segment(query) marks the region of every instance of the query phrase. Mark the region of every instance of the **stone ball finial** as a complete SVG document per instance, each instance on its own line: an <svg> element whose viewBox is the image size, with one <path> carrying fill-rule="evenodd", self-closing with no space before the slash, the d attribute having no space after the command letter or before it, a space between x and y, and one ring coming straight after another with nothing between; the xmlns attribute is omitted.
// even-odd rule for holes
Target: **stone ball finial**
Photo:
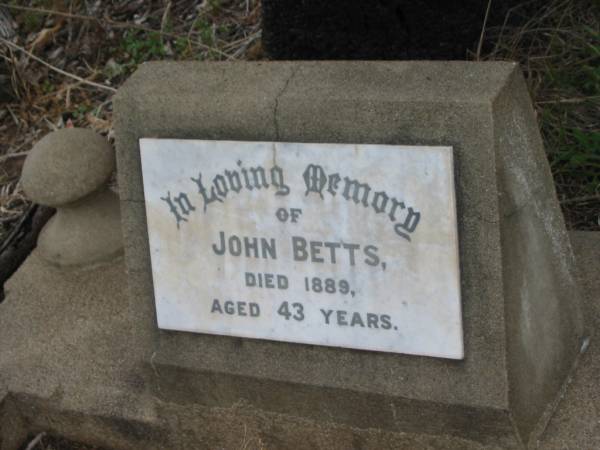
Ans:
<svg viewBox="0 0 600 450"><path fill-rule="evenodd" d="M48 134L36 144L28 156L24 164L21 181L24 192L34 202L49 206L56 207L71 203L97 190L107 182L115 168L115 158L113 150L105 138L99 135L92 130L79 128L65 128Z"/></svg>
<svg viewBox="0 0 600 450"><path fill-rule="evenodd" d="M56 213L42 230L39 236L37 248L42 257L52 263L61 266L81 266L110 260L121 253L123 248L118 196L108 188L108 181L115 168L115 158L113 150L105 138L88 129L68 128L50 133L37 143L31 151L24 164L21 181L25 193L33 202L57 208Z"/></svg>

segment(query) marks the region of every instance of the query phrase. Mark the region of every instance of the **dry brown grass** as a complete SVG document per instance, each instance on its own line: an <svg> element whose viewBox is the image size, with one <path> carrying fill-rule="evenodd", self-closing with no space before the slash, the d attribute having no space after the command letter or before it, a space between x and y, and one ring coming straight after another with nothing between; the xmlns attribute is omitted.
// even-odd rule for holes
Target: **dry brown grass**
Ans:
<svg viewBox="0 0 600 450"><path fill-rule="evenodd" d="M48 132L68 125L91 128L112 138L112 94L141 62L152 60L221 60L254 59L260 56L260 0L199 0L92 2L59 0L49 1L32 0L27 2L0 3L4 8L12 13L16 27L13 37L0 42L0 86L9 96L0 108L0 241L28 206L18 182L23 161L29 149ZM87 4L93 4L95 9L88 9Z"/></svg>

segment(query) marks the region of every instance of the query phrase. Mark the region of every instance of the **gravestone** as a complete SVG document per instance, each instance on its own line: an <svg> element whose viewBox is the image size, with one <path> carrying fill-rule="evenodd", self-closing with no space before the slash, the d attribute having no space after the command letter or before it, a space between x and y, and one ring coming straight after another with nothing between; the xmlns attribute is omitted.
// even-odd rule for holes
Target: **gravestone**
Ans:
<svg viewBox="0 0 600 450"><path fill-rule="evenodd" d="M365 428L457 436L509 448L534 441L543 429L580 350L582 330L571 252L527 90L516 64L508 63L287 62L283 63L144 63L119 92L115 101L117 156L126 261L132 309L153 348L138 356L148 373L160 373L160 385L153 394L167 403L227 407L243 400L262 410Z"/></svg>

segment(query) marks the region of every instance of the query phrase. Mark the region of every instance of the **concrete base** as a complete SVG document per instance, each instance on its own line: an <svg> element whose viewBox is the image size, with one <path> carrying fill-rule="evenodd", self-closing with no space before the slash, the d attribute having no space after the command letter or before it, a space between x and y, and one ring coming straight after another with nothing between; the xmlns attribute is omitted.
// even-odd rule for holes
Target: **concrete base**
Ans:
<svg viewBox="0 0 600 450"><path fill-rule="evenodd" d="M123 253L120 213L118 196L107 187L80 200L58 208L56 213L44 228L40 234L37 245L41 256L46 260L58 266L82 266L109 261Z"/></svg>
<svg viewBox="0 0 600 450"><path fill-rule="evenodd" d="M244 390L221 392L218 378L199 375L195 386L204 390L203 402L191 402L184 396L192 377L180 379L165 376L156 360L158 341L139 324L140 313L131 308L126 289L127 275L122 261L86 270L59 269L45 262L35 252L7 284L7 300L0 305L0 450L17 449L27 434L48 431L76 440L118 449L165 449L213 448L324 449L497 449L515 447L511 442L483 443L454 436L384 431L370 418L357 419L354 426L336 423L326 410L317 411L318 419L307 419L300 405L296 413L291 406L285 414L258 409L261 398L249 399ZM584 311L591 340L588 350L580 359L579 365L539 446L544 449L583 449L600 448L600 396L597 386L597 375L600 371L600 348L595 341L600 335L600 280L597 276L600 258L600 233L579 232L571 234L579 268L578 275L584 296ZM221 404L228 395L227 407L211 406L216 397ZM303 394L301 386L296 386L299 399ZM292 404L282 397L281 404ZM168 394L179 391L180 397ZM139 364L145 358L150 364Z"/></svg>

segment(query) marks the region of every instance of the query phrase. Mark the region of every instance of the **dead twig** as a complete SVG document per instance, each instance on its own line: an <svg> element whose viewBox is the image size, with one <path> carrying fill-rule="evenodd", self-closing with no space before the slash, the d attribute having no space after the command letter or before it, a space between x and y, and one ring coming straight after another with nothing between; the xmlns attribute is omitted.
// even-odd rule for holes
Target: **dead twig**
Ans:
<svg viewBox="0 0 600 450"><path fill-rule="evenodd" d="M25 450L32 450L42 439L46 434L45 432L41 432L29 443Z"/></svg>
<svg viewBox="0 0 600 450"><path fill-rule="evenodd" d="M544 104L548 104L571 103L582 103L587 101L591 101L595 99L600 99L600 96L588 96L590 97L569 98L552 100L540 101L536 101L536 104L540 105Z"/></svg>
<svg viewBox="0 0 600 450"><path fill-rule="evenodd" d="M595 194L597 195L590 195L577 197L566 199L560 202L561 204L562 205L576 203L581 203L593 201L600 201L600 194Z"/></svg>
<svg viewBox="0 0 600 450"><path fill-rule="evenodd" d="M41 432L43 433L39 433L29 444L26 448L25 450L33 450L33 449L41 440L46 434L45 432Z"/></svg>
<svg viewBox="0 0 600 450"><path fill-rule="evenodd" d="M19 121L15 114L10 107L11 106L6 105L6 108L11 116L17 127L19 126Z"/></svg>
<svg viewBox="0 0 600 450"><path fill-rule="evenodd" d="M77 82L65 85L54 91L48 94L42 96L38 98L38 102L43 102L52 98L62 96L63 92L67 94L67 100L70 95L71 90L80 88L83 83L81 81L77 81ZM98 73L94 72L88 77L85 80L89 82L90 81L97 77ZM66 105L67 109L70 107L68 100Z"/></svg>
<svg viewBox="0 0 600 450"><path fill-rule="evenodd" d="M54 26L50 28L45 28L39 32L37 36L30 46L30 51L33 52L37 49L45 47L61 29L65 21L65 17L59 17Z"/></svg>
<svg viewBox="0 0 600 450"><path fill-rule="evenodd" d="M161 25L160 32L163 33L168 24L170 11L171 11L172 3L171 1L167 1L166 4L161 20ZM163 35L161 33L161 41Z"/></svg>
<svg viewBox="0 0 600 450"><path fill-rule="evenodd" d="M65 71L55 66L36 56L22 47L19 46L3 38L0 38L0 42L10 48L21 52L38 62L52 70L63 75L81 82L81 83L85 84L101 89L107 90L113 93L117 93L116 89L108 86L90 81L71 73Z"/></svg>
<svg viewBox="0 0 600 450"><path fill-rule="evenodd" d="M477 48L476 59L478 62L480 59L481 53L484 40L485 32L487 25L489 14L491 7L492 0L488 0L488 2L485 14L481 32L480 37Z"/></svg>

